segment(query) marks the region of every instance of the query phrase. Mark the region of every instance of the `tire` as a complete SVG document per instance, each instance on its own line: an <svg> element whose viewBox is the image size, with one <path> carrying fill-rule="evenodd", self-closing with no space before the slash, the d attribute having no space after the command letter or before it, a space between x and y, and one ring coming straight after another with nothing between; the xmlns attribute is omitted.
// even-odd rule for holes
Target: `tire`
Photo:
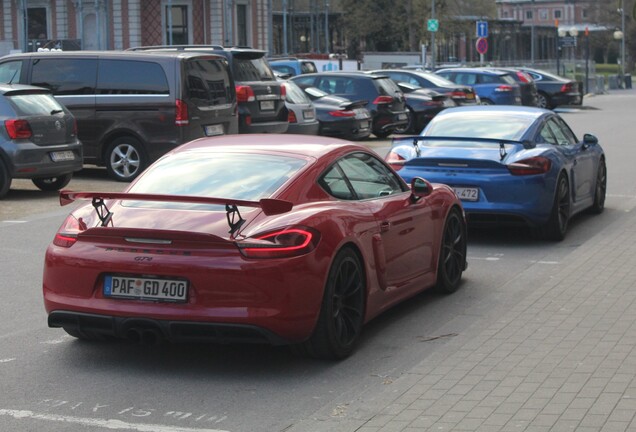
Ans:
<svg viewBox="0 0 636 432"><path fill-rule="evenodd" d="M599 214L604 211L604 207L606 196L607 173L605 161L602 158L599 162L599 166L597 174L596 185L594 200L593 204L590 208L590 211L594 214Z"/></svg>
<svg viewBox="0 0 636 432"><path fill-rule="evenodd" d="M548 95L540 91L537 95L537 106L540 108L548 109L552 109L552 107L550 99Z"/></svg>
<svg viewBox="0 0 636 432"><path fill-rule="evenodd" d="M105 160L108 173L110 177L118 181L125 182L129 182L135 179L147 166L147 159L141 142L135 138L131 137L121 137L114 140L107 148Z"/></svg>
<svg viewBox="0 0 636 432"><path fill-rule="evenodd" d="M322 302L319 318L313 333L309 340L299 345L297 351L305 355L320 359L331 360L343 359L352 353L361 332L364 316L365 294L365 278L362 264L357 254L352 249L346 248L338 253L329 271Z"/></svg>
<svg viewBox="0 0 636 432"><path fill-rule="evenodd" d="M2 160L0 160L0 199L6 196L9 190L11 185L12 179L9 174L9 170L8 169Z"/></svg>
<svg viewBox="0 0 636 432"><path fill-rule="evenodd" d="M436 287L439 292L447 294L455 292L460 286L462 274L466 267L467 237L466 227L460 213L457 209L453 209L447 217L444 226L438 261L437 282Z"/></svg>
<svg viewBox="0 0 636 432"><path fill-rule="evenodd" d="M395 129L394 133L399 134L407 134L413 132L414 130L416 119L416 115L412 108L408 107L408 122L404 127Z"/></svg>
<svg viewBox="0 0 636 432"><path fill-rule="evenodd" d="M72 178L73 174L69 173L60 176L47 178L38 178L32 179L33 184L41 190L44 191L56 191L61 189L68 185Z"/></svg>
<svg viewBox="0 0 636 432"><path fill-rule="evenodd" d="M378 138L382 139L386 138L394 132L392 131L380 131L372 133Z"/></svg>
<svg viewBox="0 0 636 432"><path fill-rule="evenodd" d="M561 173L558 178L556 185L553 205L550 217L547 223L543 228L543 235L546 239L556 241L564 240L567 229L570 216L570 196L569 183L566 175Z"/></svg>
<svg viewBox="0 0 636 432"><path fill-rule="evenodd" d="M494 104L491 100L482 98L481 100L480 98L480 105L494 105Z"/></svg>

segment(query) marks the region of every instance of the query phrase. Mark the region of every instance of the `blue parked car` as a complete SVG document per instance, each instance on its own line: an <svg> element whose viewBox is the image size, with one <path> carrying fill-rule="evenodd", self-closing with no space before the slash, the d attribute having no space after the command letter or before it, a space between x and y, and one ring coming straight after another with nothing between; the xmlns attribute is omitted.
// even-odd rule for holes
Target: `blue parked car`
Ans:
<svg viewBox="0 0 636 432"><path fill-rule="evenodd" d="M285 57L283 58L269 58L268 61L271 68L278 73L286 77L286 78L302 74L319 72L318 71L314 62L310 60L291 57Z"/></svg>
<svg viewBox="0 0 636 432"><path fill-rule="evenodd" d="M539 233L548 239L561 240L565 237L569 219L574 215L588 209L594 213L602 213L606 194L607 171L604 152L595 136L586 133L580 141L561 117L552 111L533 107L493 107L476 106L449 108L436 115L420 135L394 139L392 148L386 159L407 182L418 176L434 183L444 183L454 188L464 207L469 224L492 223L522 224L538 228Z"/></svg>
<svg viewBox="0 0 636 432"><path fill-rule="evenodd" d="M436 71L437 74L455 83L473 87L480 99L482 105L521 105L522 103L520 87L516 81L511 75L512 72L482 68L449 68Z"/></svg>

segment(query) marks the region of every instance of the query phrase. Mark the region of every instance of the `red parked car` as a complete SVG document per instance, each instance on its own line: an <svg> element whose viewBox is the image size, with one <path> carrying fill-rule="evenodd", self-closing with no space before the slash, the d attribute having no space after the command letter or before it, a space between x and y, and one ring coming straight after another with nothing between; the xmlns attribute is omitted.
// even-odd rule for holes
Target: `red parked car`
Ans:
<svg viewBox="0 0 636 432"><path fill-rule="evenodd" d="M315 357L338 359L351 354L364 323L389 307L433 285L448 293L458 289L466 263L466 229L462 205L451 188L415 177L409 187L376 153L366 147L334 138L271 134L202 138L179 147L158 160L123 192L114 193L61 191L60 198L62 205L77 200L91 201L70 213L46 251L43 280L44 301L50 327L60 327L79 339L123 338L149 343L160 341L263 342L298 345L300 351Z"/></svg>

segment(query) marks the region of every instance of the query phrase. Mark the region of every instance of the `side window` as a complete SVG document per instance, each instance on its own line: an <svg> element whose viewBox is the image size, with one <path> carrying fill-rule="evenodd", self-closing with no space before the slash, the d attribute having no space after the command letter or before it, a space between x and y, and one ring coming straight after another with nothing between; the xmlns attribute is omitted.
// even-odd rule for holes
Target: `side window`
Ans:
<svg viewBox="0 0 636 432"><path fill-rule="evenodd" d="M579 142L576 136L567 124L560 118L557 117L553 119L563 132L563 133L571 144L575 144Z"/></svg>
<svg viewBox="0 0 636 432"><path fill-rule="evenodd" d="M100 60L99 67L98 94L169 94L168 82L162 67L158 63L143 61L119 60Z"/></svg>
<svg viewBox="0 0 636 432"><path fill-rule="evenodd" d="M471 73L458 73L455 78L455 82L459 84L469 85L473 85L477 83L477 78L475 74Z"/></svg>
<svg viewBox="0 0 636 432"><path fill-rule="evenodd" d="M545 123L540 130L536 140L539 143L546 143L548 144L557 145L557 142L547 123Z"/></svg>
<svg viewBox="0 0 636 432"><path fill-rule="evenodd" d="M494 75L492 75L484 74L479 76L480 83L489 84L498 83L500 78Z"/></svg>
<svg viewBox="0 0 636 432"><path fill-rule="evenodd" d="M571 145L576 144L576 141L571 140L570 137L555 120L551 118L548 121L548 127L550 128L556 139L556 143L559 145Z"/></svg>
<svg viewBox="0 0 636 432"><path fill-rule="evenodd" d="M337 198L347 200L354 200L356 198L338 164L334 164L321 178L318 183L327 193Z"/></svg>
<svg viewBox="0 0 636 432"><path fill-rule="evenodd" d="M313 77L301 77L295 78L293 81L297 84L302 87L313 86L316 84L314 82L315 78Z"/></svg>
<svg viewBox="0 0 636 432"><path fill-rule="evenodd" d="M380 161L371 155L364 153L353 153L341 159L338 163L359 199L365 199L376 198L393 194L403 192L402 184L396 176Z"/></svg>
<svg viewBox="0 0 636 432"><path fill-rule="evenodd" d="M97 70L97 59L51 58L33 58L31 83L32 85L44 87L49 89L56 95L72 95L95 94L95 89ZM119 70L120 75L124 75Z"/></svg>
<svg viewBox="0 0 636 432"><path fill-rule="evenodd" d="M18 60L16 61L10 61L0 64L0 82L5 83L19 83L20 81L22 69L23 60Z"/></svg>

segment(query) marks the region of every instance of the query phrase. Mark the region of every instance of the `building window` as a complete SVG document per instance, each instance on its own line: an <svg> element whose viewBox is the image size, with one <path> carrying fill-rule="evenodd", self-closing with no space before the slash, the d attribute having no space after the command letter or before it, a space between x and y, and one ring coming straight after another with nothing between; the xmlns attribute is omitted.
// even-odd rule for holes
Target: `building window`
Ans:
<svg viewBox="0 0 636 432"><path fill-rule="evenodd" d="M236 17L237 29L236 27L237 44L240 46L250 46L249 41L249 13L249 8L248 4L243 4L239 3L236 7Z"/></svg>
<svg viewBox="0 0 636 432"><path fill-rule="evenodd" d="M548 20L548 10L544 9L541 9L539 12L539 19L543 21Z"/></svg>
<svg viewBox="0 0 636 432"><path fill-rule="evenodd" d="M527 10L526 13L526 20L533 20L533 11L531 10Z"/></svg>
<svg viewBox="0 0 636 432"><path fill-rule="evenodd" d="M560 10L555 10L554 13L554 18L557 19L561 19L562 15L562 11Z"/></svg>
<svg viewBox="0 0 636 432"><path fill-rule="evenodd" d="M48 39L47 12L46 7L34 7L27 9L28 19L28 39Z"/></svg>
<svg viewBox="0 0 636 432"><path fill-rule="evenodd" d="M586 9L582 9L582 18L586 19L587 17L588 19L588 10Z"/></svg>
<svg viewBox="0 0 636 432"><path fill-rule="evenodd" d="M170 11L170 6L166 6L165 10L166 24L166 43L174 45L182 45L189 44L188 6L184 5L175 5L177 6L172 6Z"/></svg>

